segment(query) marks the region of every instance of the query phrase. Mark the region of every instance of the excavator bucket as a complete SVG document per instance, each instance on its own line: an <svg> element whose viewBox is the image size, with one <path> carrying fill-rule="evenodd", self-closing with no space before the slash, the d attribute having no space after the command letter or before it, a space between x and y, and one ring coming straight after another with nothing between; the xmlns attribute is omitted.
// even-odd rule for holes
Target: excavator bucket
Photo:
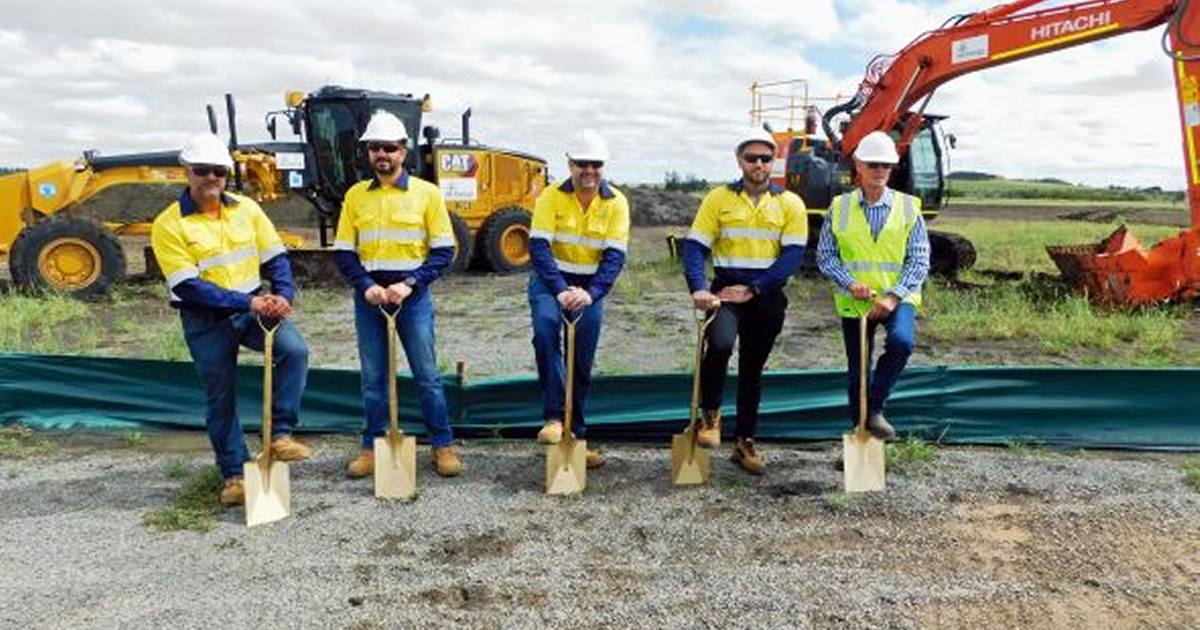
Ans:
<svg viewBox="0 0 1200 630"><path fill-rule="evenodd" d="M1084 292L1095 302L1111 306L1130 306L1181 298L1188 299L1200 294L1200 230L1183 231L1158 243L1147 250L1126 226L1121 226L1103 241L1093 244L1046 247L1048 252L1068 284Z"/></svg>

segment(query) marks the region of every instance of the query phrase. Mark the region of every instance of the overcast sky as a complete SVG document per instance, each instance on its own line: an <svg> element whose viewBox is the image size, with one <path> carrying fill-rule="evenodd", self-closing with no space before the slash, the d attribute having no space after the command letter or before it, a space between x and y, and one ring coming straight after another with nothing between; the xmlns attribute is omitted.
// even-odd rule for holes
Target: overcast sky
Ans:
<svg viewBox="0 0 1200 630"><path fill-rule="evenodd" d="M552 174L562 177L564 140L577 128L591 125L608 138L612 152L608 175L617 181L660 182L668 169L716 180L733 177L732 137L749 122L751 82L805 77L815 95L851 94L871 55L898 51L911 39L955 14L984 9L998 1L827 0L732 2L718 0L496 1L484 3L388 1L107 0L100 2L6 0L0 35L0 166L26 166L75 157L90 147L106 154L176 148L187 135L206 129L204 103L220 103L227 90L237 97L241 140L266 140L262 119L265 112L282 107L285 90L310 91L328 83L432 96L436 110L424 121L456 136L460 110L473 106L472 136L489 144L528 151L549 158ZM1160 27L958 78L941 88L928 110L950 116L944 127L959 138L951 167L1019 177L1058 177L1079 183L1184 187L1179 125L1169 62L1159 48Z"/></svg>

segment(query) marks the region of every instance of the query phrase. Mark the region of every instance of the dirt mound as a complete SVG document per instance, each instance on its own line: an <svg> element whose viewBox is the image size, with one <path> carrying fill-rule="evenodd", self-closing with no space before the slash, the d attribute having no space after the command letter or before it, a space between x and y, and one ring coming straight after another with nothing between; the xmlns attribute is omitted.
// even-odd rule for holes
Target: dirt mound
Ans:
<svg viewBox="0 0 1200 630"><path fill-rule="evenodd" d="M691 224L699 205L702 195L698 193L689 193L639 187L627 187L622 189L630 204L632 225L645 226L669 225L686 226Z"/></svg>

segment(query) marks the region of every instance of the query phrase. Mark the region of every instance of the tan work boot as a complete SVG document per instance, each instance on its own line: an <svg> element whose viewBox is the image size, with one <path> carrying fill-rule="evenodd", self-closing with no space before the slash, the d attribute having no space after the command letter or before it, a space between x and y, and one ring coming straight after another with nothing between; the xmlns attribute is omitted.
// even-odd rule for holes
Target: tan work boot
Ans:
<svg viewBox="0 0 1200 630"><path fill-rule="evenodd" d="M756 451L753 439L752 438L736 438L732 454L732 460L740 465L743 469L752 474L759 475L764 474L766 466L764 460Z"/></svg>
<svg viewBox="0 0 1200 630"><path fill-rule="evenodd" d="M243 481L243 477L232 477L225 480L224 485L219 496L220 503L224 506L228 507L240 505L244 505L245 497Z"/></svg>
<svg viewBox="0 0 1200 630"><path fill-rule="evenodd" d="M362 478L372 475L374 471L374 464L375 458L373 449L362 449L357 457L348 464L347 469L347 475L351 478Z"/></svg>
<svg viewBox="0 0 1200 630"><path fill-rule="evenodd" d="M542 444L558 444L561 440L563 432L563 426L562 422L556 419L550 419L545 422L545 424L538 433L537 438L538 442Z"/></svg>
<svg viewBox="0 0 1200 630"><path fill-rule="evenodd" d="M453 477L459 475L464 467L461 462L453 445L440 448L434 448L432 453L433 455L433 465L437 474L443 477Z"/></svg>
<svg viewBox="0 0 1200 630"><path fill-rule="evenodd" d="M697 441L700 446L704 448L715 448L719 446L721 437L720 410L703 410Z"/></svg>
<svg viewBox="0 0 1200 630"><path fill-rule="evenodd" d="M309 458L312 453L311 449L307 446L287 435L274 440L271 445L272 454L274 458L284 462L297 461L301 461Z"/></svg>
<svg viewBox="0 0 1200 630"><path fill-rule="evenodd" d="M605 459L598 449L588 449L586 452L586 469L593 469L601 467L605 463Z"/></svg>

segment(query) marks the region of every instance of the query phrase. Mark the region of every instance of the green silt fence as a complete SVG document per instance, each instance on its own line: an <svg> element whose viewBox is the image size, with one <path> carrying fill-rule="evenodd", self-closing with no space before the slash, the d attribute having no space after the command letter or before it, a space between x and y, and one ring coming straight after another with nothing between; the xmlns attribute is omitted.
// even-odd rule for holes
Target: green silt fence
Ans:
<svg viewBox="0 0 1200 630"><path fill-rule="evenodd" d="M915 367L907 370L893 395L887 414L900 431L950 443L1000 444L1027 440L1052 446L1200 451L1200 369L1088 369L1021 367ZM204 428L204 402L200 381L191 363L123 359L9 354L0 356L0 422L20 422L42 428ZM690 374L650 374L633 376L596 377L587 409L590 439L662 440L681 429L689 415ZM776 440L836 440L847 426L846 375L840 370L775 371L764 375L759 437ZM535 377L480 379L464 384L449 376L444 381L454 430L461 437L529 437L541 423L541 401ZM311 369L301 411L302 431L352 433L360 430L362 415L359 375L356 371ZM261 403L261 367L243 366L240 373L239 410L247 430L257 429ZM410 379L400 379L401 417L407 431L422 435L416 391ZM732 429L737 378L728 379L724 412Z"/></svg>

